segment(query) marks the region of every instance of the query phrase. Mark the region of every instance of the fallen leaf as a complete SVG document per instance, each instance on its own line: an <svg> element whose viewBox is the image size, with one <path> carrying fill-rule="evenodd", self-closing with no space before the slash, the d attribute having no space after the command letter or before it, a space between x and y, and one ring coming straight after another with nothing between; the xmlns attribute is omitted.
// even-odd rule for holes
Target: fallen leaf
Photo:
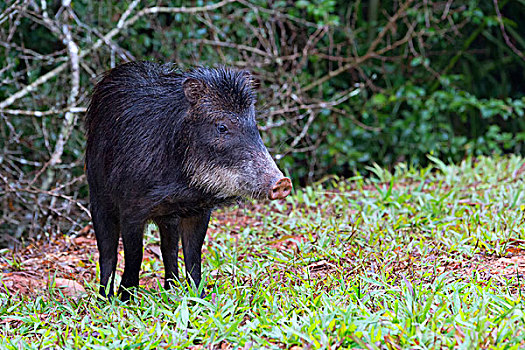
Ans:
<svg viewBox="0 0 525 350"><path fill-rule="evenodd" d="M92 229L92 225L90 224L89 224L85 226L78 232L78 236L83 235L87 233Z"/></svg>
<svg viewBox="0 0 525 350"><path fill-rule="evenodd" d="M61 278L55 278L54 283L57 288L60 288L64 296L76 297L81 295L82 294L86 293L84 287L77 282L73 280Z"/></svg>
<svg viewBox="0 0 525 350"><path fill-rule="evenodd" d="M147 250L153 254L158 258L161 258L162 256L161 249L160 251L160 246L156 245L148 245L147 248Z"/></svg>
<svg viewBox="0 0 525 350"><path fill-rule="evenodd" d="M73 242L77 245L87 244L92 245L90 244L95 244L95 239L93 239L86 237L80 236L82 237L77 237L73 239Z"/></svg>

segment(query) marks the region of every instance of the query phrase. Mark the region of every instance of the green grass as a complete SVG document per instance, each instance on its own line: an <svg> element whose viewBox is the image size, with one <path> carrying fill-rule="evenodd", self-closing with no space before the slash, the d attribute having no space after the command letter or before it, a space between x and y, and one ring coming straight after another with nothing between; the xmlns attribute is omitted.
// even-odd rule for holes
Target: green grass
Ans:
<svg viewBox="0 0 525 350"><path fill-rule="evenodd" d="M469 159L457 166L449 166L433 158L433 166L423 169L412 169L400 164L391 173L376 167L370 169L374 175L366 179L359 176L345 181L333 180L324 184L297 190L293 196L279 203L259 204L220 210L212 220L204 254L208 298L199 299L197 292L180 287L171 292L141 288L136 299L126 305L117 300L104 302L97 299L93 280L86 296L66 299L56 289L41 297L0 294L0 347L16 349L35 348L128 348L291 348L296 345L302 348L429 349L516 349L525 347L524 286L525 256L525 159L510 157ZM156 260L147 260L143 266L143 276L160 275L161 264ZM503 267L499 258L513 256L524 259ZM147 242L159 243L155 230L148 230Z"/></svg>

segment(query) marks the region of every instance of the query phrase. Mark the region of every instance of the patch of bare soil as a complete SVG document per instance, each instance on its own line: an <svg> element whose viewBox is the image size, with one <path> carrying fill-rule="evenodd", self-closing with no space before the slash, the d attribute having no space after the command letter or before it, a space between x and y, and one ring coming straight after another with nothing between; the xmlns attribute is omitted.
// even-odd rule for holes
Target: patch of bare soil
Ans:
<svg viewBox="0 0 525 350"><path fill-rule="evenodd" d="M0 288L5 290L14 295L46 296L50 287L60 288L64 296L76 296L85 292L89 284L95 285L98 281L98 276L96 276L96 263L98 259L98 252L94 233L92 225L87 225L74 237L63 235L58 235L51 240L47 239L32 242L22 249L0 255ZM226 226L233 235L237 234L248 225L254 227L262 225L262 220L255 215L246 215L247 212L259 209L252 204L239 209L217 212L212 219L208 235L209 239L220 232ZM160 279L163 284L164 270L141 275L140 284L150 289L158 289ZM144 261L153 260L162 261L160 246L156 245L146 245L144 251ZM119 251L119 262L117 268L117 273L122 274L124 265L122 241L120 242ZM207 246L203 246L204 252Z"/></svg>
<svg viewBox="0 0 525 350"><path fill-rule="evenodd" d="M21 250L0 256L0 287L12 294L17 294L30 296L41 295L45 296L50 287L59 287L65 296L74 296L84 293L89 286L97 284L96 263L98 256L96 242L91 225L87 225L76 237L61 235L52 240L35 241ZM507 286L513 293L518 292L525 273L525 250L518 248L523 246L524 241L514 240L503 257L498 257L478 254L473 257L427 256L412 256L408 259L391 261L389 266L382 266L396 275L409 275L420 276L425 272L430 272L433 278L444 273L451 273L458 279L478 278L481 282ZM381 263L372 257L362 260L354 258L351 251L344 259L322 260L309 263L308 266L299 267L297 273L305 273L322 287L323 281L330 276L350 276L370 269L381 268ZM220 211L213 218L210 227L209 238L211 239L225 228L234 235L240 233L242 229L248 225L254 227L262 224L261 213L246 215L249 210L257 211L256 207L247 207L226 212ZM296 251L298 242L305 242L308 238L300 236L280 236L268 242L273 248ZM149 289L157 289L163 277L163 270L141 275L141 284ZM147 245L144 251L144 260L162 260L159 245ZM274 272L287 282L292 283L289 271L283 271L282 266L276 264ZM123 270L122 246L119 248L120 254L117 271L120 275ZM432 272L428 261L436 259L441 261ZM247 252L238 258L247 258L248 254L257 259L258 252ZM206 245L202 256L206 257Z"/></svg>

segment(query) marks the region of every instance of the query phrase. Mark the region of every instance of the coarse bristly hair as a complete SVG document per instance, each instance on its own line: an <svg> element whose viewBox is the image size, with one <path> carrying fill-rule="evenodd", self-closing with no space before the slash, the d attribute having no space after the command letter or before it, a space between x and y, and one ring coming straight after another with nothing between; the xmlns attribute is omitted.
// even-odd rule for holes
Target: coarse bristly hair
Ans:
<svg viewBox="0 0 525 350"><path fill-rule="evenodd" d="M180 86L186 79L193 78L203 82L212 96L220 98L225 105L235 111L244 110L256 103L256 95L253 88L254 84L253 76L247 70L235 70L221 66L214 68L199 67L183 72L173 63L162 64L146 61L141 62L129 62L108 71L101 75L100 82L95 87L85 120L85 126L88 139L93 126L101 115L96 109L98 100L105 97L110 98L117 95L119 91L127 90L128 94L138 98L147 94L161 99L171 92L176 85ZM136 90L140 88L145 91Z"/></svg>
<svg viewBox="0 0 525 350"><path fill-rule="evenodd" d="M263 144L257 131L253 107L256 100L252 75L248 72L235 70L223 67L213 68L200 67L183 72L172 64L158 64L150 62L134 62L121 65L105 73L96 87L86 116L87 146L86 157L88 178L94 191L103 192L119 197L132 197L131 192L141 192L140 197L150 196L156 204L163 198L203 196L191 190L196 188L208 195L202 203L210 202L210 195L215 195L217 203L229 196L259 196L269 181L260 182L262 173L280 174ZM200 128L199 124L211 120L216 111L229 112L243 125L243 130L248 130L246 142L239 144L239 148L230 148L226 154L218 155L204 153L194 132ZM190 83L190 93L197 92L197 97L193 104L188 98L184 83L193 80L196 86L194 92ZM255 168L248 168L241 166L243 156L248 154Z"/></svg>
<svg viewBox="0 0 525 350"><path fill-rule="evenodd" d="M256 102L256 96L253 87L253 78L248 71L240 71L229 69L224 67L212 68L206 68L200 67L181 74L186 78L193 78L204 82L209 92L218 97L224 102L229 102L227 106L234 110L243 110L248 108Z"/></svg>

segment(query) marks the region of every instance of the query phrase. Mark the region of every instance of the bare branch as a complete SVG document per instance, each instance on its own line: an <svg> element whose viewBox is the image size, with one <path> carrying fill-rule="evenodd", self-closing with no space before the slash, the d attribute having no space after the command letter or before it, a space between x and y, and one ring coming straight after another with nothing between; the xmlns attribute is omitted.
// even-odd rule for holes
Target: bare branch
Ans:
<svg viewBox="0 0 525 350"><path fill-rule="evenodd" d="M79 58L83 58L87 55L101 47L103 43L106 43L119 33L125 28L129 27L142 17L149 14L168 13L194 13L214 10L224 6L230 3L236 2L236 0L224 0L215 4L206 6L196 7L152 7L141 10L136 15L129 19L124 21L119 21L117 27L108 32L104 37L98 40L89 48L80 52ZM36 90L38 86L42 85L62 72L68 67L67 63L63 63L51 71L40 77L29 85L18 91L0 103L0 110L9 106L19 99Z"/></svg>
<svg viewBox="0 0 525 350"><path fill-rule="evenodd" d="M73 40L68 24L63 24L62 29L64 36L64 40L67 47L70 59L71 69L71 88L68 100L68 105L74 105L79 91L80 76L79 55L79 49L77 45ZM51 166L61 162L61 157L63 152L64 146L67 141L76 122L76 114L68 111L65 114L64 122L57 141L55 145L55 149L51 157L49 164ZM67 7L66 13L73 10L69 7L71 3L67 0L63 0L63 7Z"/></svg>
<svg viewBox="0 0 525 350"><path fill-rule="evenodd" d="M27 116L40 117L59 114L63 114L68 112L71 113L85 113L88 108L82 107L71 107L66 109L58 110L36 111L26 110L4 109L0 110L0 113L8 114L13 115L23 115Z"/></svg>
<svg viewBox="0 0 525 350"><path fill-rule="evenodd" d="M506 32L504 25L502 16L499 8L498 1L499 0L493 0L501 32L507 45L511 48L511 50L523 60L525 60L525 57L523 53L515 47L515 46L511 41L509 37Z"/></svg>

